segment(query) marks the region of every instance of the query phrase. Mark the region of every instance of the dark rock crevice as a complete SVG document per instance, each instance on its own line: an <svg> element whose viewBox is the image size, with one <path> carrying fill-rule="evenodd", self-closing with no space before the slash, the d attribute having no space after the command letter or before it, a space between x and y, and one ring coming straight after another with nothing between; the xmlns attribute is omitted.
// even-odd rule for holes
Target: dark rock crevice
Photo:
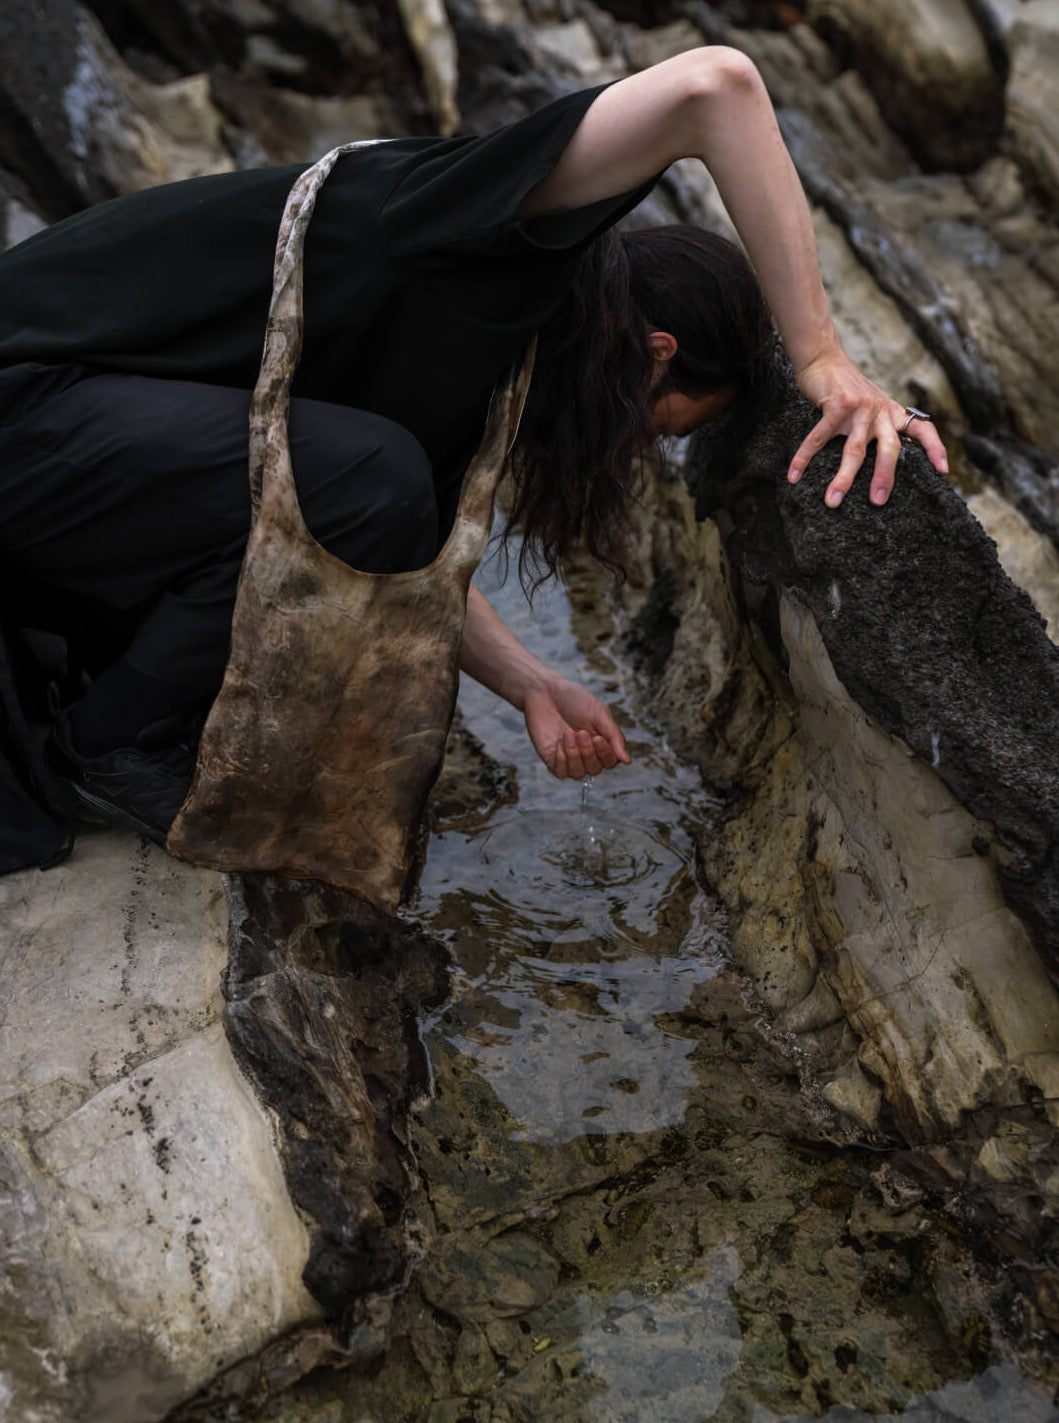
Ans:
<svg viewBox="0 0 1059 1423"><path fill-rule="evenodd" d="M441 1001L447 990L446 959L440 947L425 935L340 892L260 877L245 877L232 884L231 956L225 980L225 1027L233 1052L278 1123L281 1154L290 1195L309 1226L312 1249L302 1279L335 1322L345 1350L361 1355L381 1347L380 1320L387 1299L404 1284L414 1255L405 1210L416 1180L416 1164L407 1141L407 1116L413 1099L427 1088L429 1071L417 1026L417 1013Z"/></svg>

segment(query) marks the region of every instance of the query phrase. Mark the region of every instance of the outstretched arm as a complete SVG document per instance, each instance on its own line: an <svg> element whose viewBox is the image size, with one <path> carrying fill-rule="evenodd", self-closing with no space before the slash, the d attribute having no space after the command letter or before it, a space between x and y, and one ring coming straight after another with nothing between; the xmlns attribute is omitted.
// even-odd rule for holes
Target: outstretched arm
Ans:
<svg viewBox="0 0 1059 1423"><path fill-rule="evenodd" d="M556 777L577 779L631 761L623 735L606 707L585 688L550 671L518 641L477 588L470 587L460 660L460 668L523 712L532 742L541 758Z"/></svg>
<svg viewBox="0 0 1059 1423"><path fill-rule="evenodd" d="M550 175L527 195L521 213L526 218L577 207L636 187L680 157L698 157L710 171L756 272L804 394L821 408L822 418L795 455L788 478L796 482L811 457L836 435L847 436L843 459L825 497L832 508L840 502L864 460L869 440L878 441L871 498L883 504L892 488L905 409L864 377L847 357L837 336L821 281L811 215L798 177L785 147L763 81L751 60L737 49L710 45L672 58L609 86L594 100ZM919 420L910 429L940 471L947 469L944 448L932 424Z"/></svg>

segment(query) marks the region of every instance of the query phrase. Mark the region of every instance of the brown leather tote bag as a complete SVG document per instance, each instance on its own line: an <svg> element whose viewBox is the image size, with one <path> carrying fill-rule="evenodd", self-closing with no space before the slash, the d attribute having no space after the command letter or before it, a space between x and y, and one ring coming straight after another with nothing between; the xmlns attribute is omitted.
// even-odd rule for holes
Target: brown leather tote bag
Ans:
<svg viewBox="0 0 1059 1423"><path fill-rule="evenodd" d="M469 582L489 539L494 491L514 439L532 369L532 348L519 374L494 396L482 443L465 476L454 528L434 563L423 569L390 575L366 575L329 554L313 539L302 518L292 474L287 430L291 385L302 343L302 274L305 237L317 193L339 156L363 145L349 143L330 152L299 177L289 195L278 236L272 301L261 368L250 409L250 474L253 520L234 609L231 650L223 684L206 722L191 790L168 835L167 848L177 857L217 869L318 880L355 893L388 913L396 908L407 876L426 799L440 768L458 686L458 660Z"/></svg>

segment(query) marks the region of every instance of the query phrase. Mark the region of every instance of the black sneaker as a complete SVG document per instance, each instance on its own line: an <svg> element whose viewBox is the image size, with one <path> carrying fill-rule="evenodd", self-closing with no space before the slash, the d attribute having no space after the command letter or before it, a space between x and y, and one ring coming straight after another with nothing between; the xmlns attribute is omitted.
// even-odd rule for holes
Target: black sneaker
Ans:
<svg viewBox="0 0 1059 1423"><path fill-rule="evenodd" d="M46 748L49 764L64 793L70 817L88 824L130 827L163 846L169 829L187 795L194 770L197 748L196 741L188 736L188 723L172 717L150 725L139 733L135 747L122 748L94 757L83 757L73 746L68 718L64 713L56 719Z"/></svg>

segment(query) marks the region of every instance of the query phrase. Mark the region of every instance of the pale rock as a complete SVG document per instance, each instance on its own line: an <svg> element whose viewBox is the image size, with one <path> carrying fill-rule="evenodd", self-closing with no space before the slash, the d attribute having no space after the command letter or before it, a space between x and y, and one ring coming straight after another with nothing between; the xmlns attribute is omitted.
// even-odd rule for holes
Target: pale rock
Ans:
<svg viewBox="0 0 1059 1423"><path fill-rule="evenodd" d="M294 53L284 47L271 35L256 33L248 36L246 42L246 62L250 67L267 73L288 78L301 78L308 73L308 59L303 55Z"/></svg>
<svg viewBox="0 0 1059 1423"><path fill-rule="evenodd" d="M1025 1141L1011 1140L1010 1130L1006 1139L999 1137L990 1137L983 1145L978 1155L978 1163L985 1175L994 1181L1007 1182L1019 1179L1025 1172L1028 1149Z"/></svg>
<svg viewBox="0 0 1059 1423"><path fill-rule="evenodd" d="M77 20L77 66L61 96L70 135L70 162L85 182L90 172L103 178L116 193L126 193L179 179L233 170L234 161L222 142L220 117L210 102L206 76L192 76L169 85L151 86L132 73L117 56L94 16L80 10Z"/></svg>
<svg viewBox="0 0 1059 1423"><path fill-rule="evenodd" d="M702 226L742 246L741 242L718 192L715 182L703 163L695 158L679 159L667 169L652 197L662 193L675 205L679 220ZM670 222L674 220L673 215L666 214L663 221Z"/></svg>
<svg viewBox="0 0 1059 1423"><path fill-rule="evenodd" d="M959 404L943 368L924 347L893 300L882 292L864 267L853 254L841 229L819 208L813 214L821 271L838 331L846 351L862 371L881 388L904 403L926 408L935 416L959 417Z"/></svg>
<svg viewBox="0 0 1059 1423"><path fill-rule="evenodd" d="M471 0L475 11L486 25L495 27L506 26L519 27L529 23L529 16L523 0Z"/></svg>
<svg viewBox="0 0 1059 1423"><path fill-rule="evenodd" d="M1010 70L1006 93L1006 129L1014 151L1048 192L1053 201L1059 198L1059 32L1059 0L1027 0L1018 9L1010 35Z"/></svg>
<svg viewBox="0 0 1059 1423"><path fill-rule="evenodd" d="M1025 517L996 490L988 487L968 498L968 506L996 544L1001 564L1010 578L1027 592L1046 623L1052 640L1059 643L1059 553L1051 540L1033 528Z"/></svg>
<svg viewBox="0 0 1059 1423"><path fill-rule="evenodd" d="M852 1063L845 1074L833 1079L822 1086L821 1095L834 1109L870 1130L876 1127L883 1094L879 1086L869 1080L856 1064Z"/></svg>
<svg viewBox="0 0 1059 1423"><path fill-rule="evenodd" d="M1024 207L1026 196L1018 166L1012 159L998 155L985 162L980 169L966 177L965 182L985 212L991 217L1003 218L1017 213Z"/></svg>
<svg viewBox="0 0 1059 1423"><path fill-rule="evenodd" d="M428 102L441 134L448 136L459 126L460 116L456 100L458 80L458 58L456 40L442 0L397 0L404 27L422 69Z"/></svg>
<svg viewBox="0 0 1059 1423"><path fill-rule="evenodd" d="M276 13L264 0L226 0L226 9L239 27L246 30L270 27L276 22Z"/></svg>
<svg viewBox="0 0 1059 1423"><path fill-rule="evenodd" d="M278 163L313 162L338 145L352 141L400 136L400 126L384 96L358 95L348 98L326 98L278 88L246 75L218 75L214 82L218 102L233 119L250 131L260 155L256 163Z"/></svg>
<svg viewBox="0 0 1059 1423"><path fill-rule="evenodd" d="M827 942L823 969L855 1029L885 1064L886 1095L897 1114L923 1132L956 1127L963 1113L992 1100L1017 1100L1020 1080L1034 1084L1048 1101L1059 1097L1059 998L1020 919L1005 906L990 860L975 853L972 842L988 828L973 820L930 769L872 723L839 683L811 614L787 597L781 600L781 622L791 681L800 705L800 731L816 814L833 809L837 814L818 834L814 864L830 912L820 920Z"/></svg>
<svg viewBox="0 0 1059 1423"><path fill-rule="evenodd" d="M951 323L954 317L978 348L978 361L991 364L1019 435L1051 456L1059 452L1059 346L1053 337L1059 323L1059 267L1049 269L1048 253L1059 254L1059 239L1048 220L1025 206L1014 214L994 216L982 208L967 183L951 174L937 174L890 183L868 179L859 191L888 233L893 245L930 275L937 288L935 307L922 315Z"/></svg>
<svg viewBox="0 0 1059 1423"><path fill-rule="evenodd" d="M47 225L42 218L12 196L0 205L0 251L13 246L40 231Z"/></svg>
<svg viewBox="0 0 1059 1423"><path fill-rule="evenodd" d="M731 30L725 38L748 54L759 68L776 108L806 114L814 123L840 143L844 159L860 173L881 178L897 178L913 170L908 150L883 118L877 102L861 74L852 68L842 69L824 43L806 23L784 31L754 30Z"/></svg>
<svg viewBox="0 0 1059 1423"><path fill-rule="evenodd" d="M0 1364L13 1400L11 1416L57 1423L144 1423L160 1417L220 1371L321 1312L300 1281L309 1247L307 1232L288 1196L270 1120L234 1063L221 1023L220 975L227 961L227 915L219 877L181 864L130 835L106 834L80 839L72 860L44 876L33 870L8 877L0 886L4 927L0 976L5 1012L0 1034L0 1117L5 1188L0 1262L5 1298Z"/></svg>
<svg viewBox="0 0 1059 1423"><path fill-rule="evenodd" d="M1006 46L1014 26L1025 5L1026 0L972 0L972 8L988 37L997 41Z"/></svg>
<svg viewBox="0 0 1059 1423"><path fill-rule="evenodd" d="M836 29L856 52L858 66L891 124L933 166L968 166L984 158L999 131L1003 112L1003 94L982 30L964 0L890 0L883 6L872 0L810 0L808 14L814 26Z"/></svg>
<svg viewBox="0 0 1059 1423"><path fill-rule="evenodd" d="M535 26L525 32L524 41L535 54L541 67L587 86L622 77L627 71L620 59L604 56L592 30L584 19L576 19L565 23Z"/></svg>
<svg viewBox="0 0 1059 1423"><path fill-rule="evenodd" d="M668 24L646 29L633 24L623 26L624 43L631 69L640 70L682 53L703 46L703 37L698 28L687 19L679 19Z"/></svg>

